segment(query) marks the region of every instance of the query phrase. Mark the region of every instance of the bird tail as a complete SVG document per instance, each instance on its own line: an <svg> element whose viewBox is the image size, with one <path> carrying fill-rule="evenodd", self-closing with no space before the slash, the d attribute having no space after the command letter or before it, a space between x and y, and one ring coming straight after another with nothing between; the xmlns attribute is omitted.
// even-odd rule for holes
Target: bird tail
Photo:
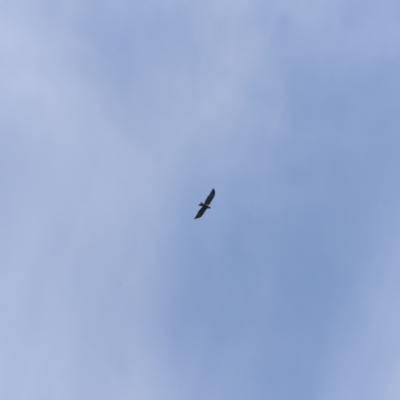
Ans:
<svg viewBox="0 0 400 400"><path fill-rule="evenodd" d="M201 202L199 205L201 207L205 206L203 205L205 204Z"/></svg>

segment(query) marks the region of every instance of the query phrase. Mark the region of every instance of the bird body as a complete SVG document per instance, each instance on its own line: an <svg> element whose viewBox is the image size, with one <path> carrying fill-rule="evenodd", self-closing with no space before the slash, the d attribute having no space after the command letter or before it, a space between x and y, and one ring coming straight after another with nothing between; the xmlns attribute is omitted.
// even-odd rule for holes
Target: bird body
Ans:
<svg viewBox="0 0 400 400"><path fill-rule="evenodd" d="M195 219L199 218L203 215L206 210L211 208L210 204L213 199L215 195L215 191L213 188L210 193L204 203L200 203L199 206L201 207L197 214L196 213Z"/></svg>

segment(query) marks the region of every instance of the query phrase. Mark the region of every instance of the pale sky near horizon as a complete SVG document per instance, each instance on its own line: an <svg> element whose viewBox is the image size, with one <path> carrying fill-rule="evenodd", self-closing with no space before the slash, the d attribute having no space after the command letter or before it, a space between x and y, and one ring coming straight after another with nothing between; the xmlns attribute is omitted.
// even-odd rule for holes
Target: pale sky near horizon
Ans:
<svg viewBox="0 0 400 400"><path fill-rule="evenodd" d="M170 400L357 400L398 400L400 396L400 133L400 6L397 2L295 0L131 1L20 0L0 3L0 320L0 398L6 400L101 400L105 399ZM217 192L211 208L200 220L193 220L199 206L213 186Z"/></svg>

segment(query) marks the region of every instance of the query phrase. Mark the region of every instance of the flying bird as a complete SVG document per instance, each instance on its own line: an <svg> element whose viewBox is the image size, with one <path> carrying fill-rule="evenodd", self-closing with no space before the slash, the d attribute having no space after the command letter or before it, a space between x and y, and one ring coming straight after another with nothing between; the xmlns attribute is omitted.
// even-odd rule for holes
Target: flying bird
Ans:
<svg viewBox="0 0 400 400"><path fill-rule="evenodd" d="M211 208L210 204L213 199L215 195L215 191L213 188L212 190L206 199L204 203L200 203L199 206L201 207L196 216L195 215L195 219L200 218L204 213L207 209Z"/></svg>

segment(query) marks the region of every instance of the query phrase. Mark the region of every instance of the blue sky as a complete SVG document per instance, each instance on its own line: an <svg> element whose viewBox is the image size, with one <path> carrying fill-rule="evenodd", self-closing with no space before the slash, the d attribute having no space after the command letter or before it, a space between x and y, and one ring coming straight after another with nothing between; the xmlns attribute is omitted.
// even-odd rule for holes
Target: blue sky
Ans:
<svg viewBox="0 0 400 400"><path fill-rule="evenodd" d="M9 400L101 399L176 400L218 399L397 400L400 395L399 295L400 267L400 156L399 116L400 84L400 7L396 2L320 1L131 1L17 1L0 3L0 181L1 185L0 264L0 398ZM217 190L212 209L196 221L197 206L213 187Z"/></svg>

